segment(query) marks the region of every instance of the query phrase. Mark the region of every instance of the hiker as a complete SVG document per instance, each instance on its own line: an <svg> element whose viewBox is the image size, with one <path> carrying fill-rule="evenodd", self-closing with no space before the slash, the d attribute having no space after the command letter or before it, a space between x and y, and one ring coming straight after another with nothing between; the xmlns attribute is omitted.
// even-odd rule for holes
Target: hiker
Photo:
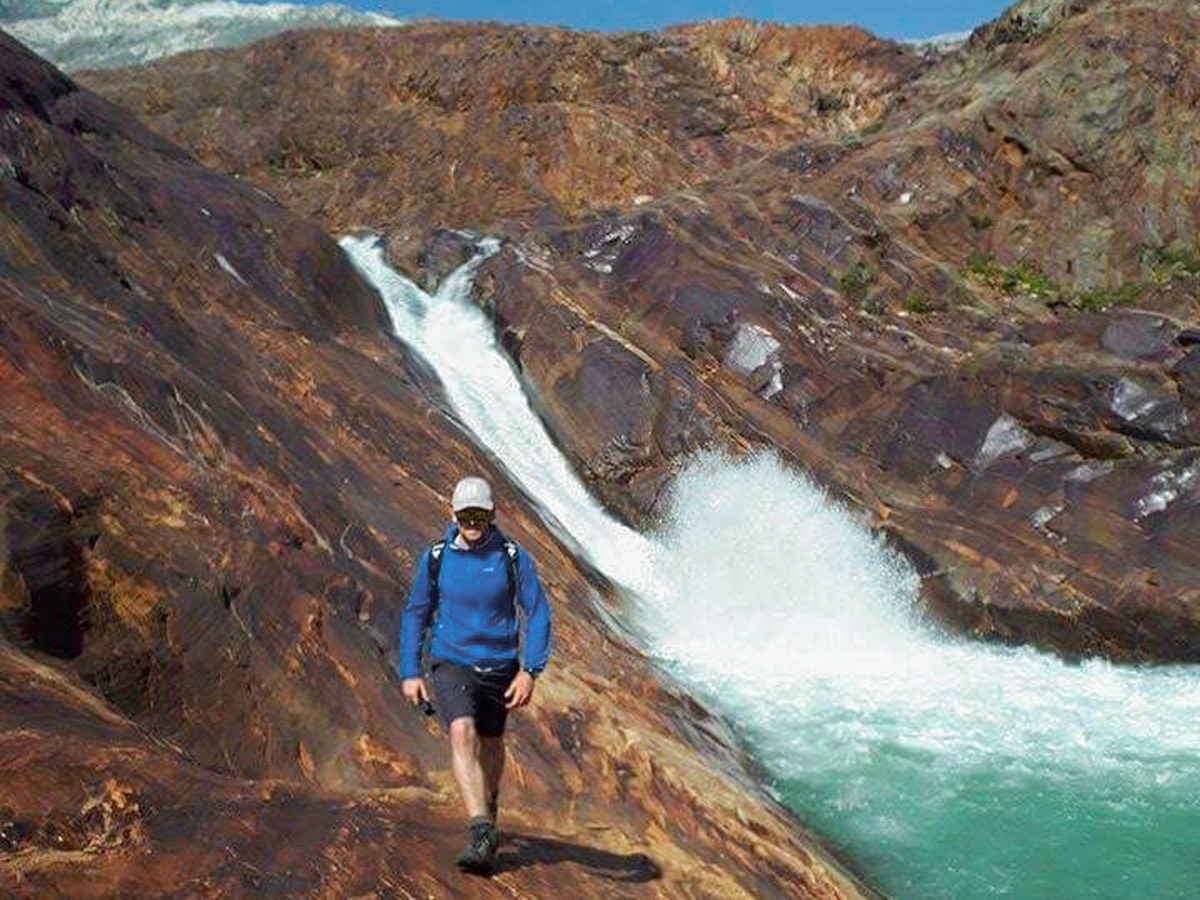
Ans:
<svg viewBox="0 0 1200 900"><path fill-rule="evenodd" d="M508 711L529 704L536 679L548 661L551 623L549 605L530 557L494 525L495 508L489 484L480 477L465 477L456 484L451 501L454 522L448 526L444 539L431 545L420 558L401 622L399 656L403 695L409 702L429 708L430 692L450 741L453 770L468 816L468 844L455 861L461 869L482 874L492 870L499 841L497 827L498 793L505 762L504 732ZM427 628L430 632L428 683L421 670L421 655ZM518 639L518 607L524 618L523 648Z"/></svg>

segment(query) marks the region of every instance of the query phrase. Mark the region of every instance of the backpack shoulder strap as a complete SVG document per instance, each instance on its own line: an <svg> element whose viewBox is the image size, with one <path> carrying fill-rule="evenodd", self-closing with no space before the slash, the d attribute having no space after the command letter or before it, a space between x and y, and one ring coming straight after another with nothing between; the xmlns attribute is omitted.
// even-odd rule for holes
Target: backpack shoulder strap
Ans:
<svg viewBox="0 0 1200 900"><path fill-rule="evenodd" d="M447 542L443 539L431 543L429 547L428 574L429 579L431 600L436 603L439 598L439 582L441 562L441 557Z"/></svg>
<svg viewBox="0 0 1200 900"><path fill-rule="evenodd" d="M519 549L516 543L506 538L504 543L506 567L510 597L515 604L519 588L519 574L518 557Z"/></svg>

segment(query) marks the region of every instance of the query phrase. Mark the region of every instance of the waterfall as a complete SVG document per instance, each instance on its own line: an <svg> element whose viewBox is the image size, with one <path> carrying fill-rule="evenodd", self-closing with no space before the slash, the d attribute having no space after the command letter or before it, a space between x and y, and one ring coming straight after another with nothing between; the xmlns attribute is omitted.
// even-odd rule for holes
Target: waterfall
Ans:
<svg viewBox="0 0 1200 900"><path fill-rule="evenodd" d="M1015 898L1019 900L1194 900L1200 883L1200 670L1187 667L1122 667L1095 659L1075 666L1035 650L982 644L934 631L912 615L919 581L913 570L805 477L768 453L737 461L714 452L699 453L674 480L665 518L653 534L641 535L616 521L590 496L529 406L516 372L497 344L489 319L469 300L474 271L499 245L483 239L478 254L429 295L387 266L378 238L346 237L341 246L380 293L397 337L433 365L459 418L595 566L634 593L629 613L653 656L739 725L785 801L810 823L850 850L887 891L904 900Z"/></svg>

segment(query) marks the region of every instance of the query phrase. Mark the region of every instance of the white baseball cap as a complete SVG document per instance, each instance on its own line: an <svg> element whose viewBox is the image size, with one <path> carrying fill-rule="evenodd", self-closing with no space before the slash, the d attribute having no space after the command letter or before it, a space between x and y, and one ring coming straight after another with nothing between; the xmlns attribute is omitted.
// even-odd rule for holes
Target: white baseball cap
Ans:
<svg viewBox="0 0 1200 900"><path fill-rule="evenodd" d="M455 486L452 498L452 508L454 512L469 508L479 508L489 510L494 510L494 505L491 489L487 481L480 477L474 476L462 478Z"/></svg>

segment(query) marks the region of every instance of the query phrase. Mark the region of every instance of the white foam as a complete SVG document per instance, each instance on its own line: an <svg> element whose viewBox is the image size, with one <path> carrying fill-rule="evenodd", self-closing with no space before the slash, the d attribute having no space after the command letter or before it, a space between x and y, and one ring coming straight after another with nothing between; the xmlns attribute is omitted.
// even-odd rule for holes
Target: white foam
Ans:
<svg viewBox="0 0 1200 900"><path fill-rule="evenodd" d="M754 736L756 754L774 776L832 787L836 818L851 817L872 848L920 840L920 820L948 816L982 774L1023 794L1101 783L1111 775L1133 786L1163 783L1193 792L1200 783L1200 680L1195 669L1119 667L1097 659L1070 666L1048 654L951 638L922 624L915 613L919 579L915 572L813 483L768 452L741 461L712 452L698 454L673 480L662 524L650 538L638 535L608 517L582 487L530 410L514 373L496 347L487 318L467 299L474 262L456 272L431 298L386 267L376 242L348 237L341 244L380 290L400 336L435 365L462 420L508 468L554 524L561 523L600 569L639 593L627 615L656 656ZM885 815L878 814L879 801L900 781L917 785ZM1001 421L992 449L1006 452L1021 444ZM1103 469L1079 467L1077 480L1099 477ZM1049 525L1049 508L1034 517L1035 527ZM993 883L1019 877L1019 872L997 872Z"/></svg>
<svg viewBox="0 0 1200 900"><path fill-rule="evenodd" d="M433 364L458 415L506 466L515 479L567 532L610 577L632 589L644 589L655 548L645 538L612 519L581 483L529 405L514 369L497 344L491 320L468 298L477 265L499 248L496 240L481 240L479 254L449 275L431 296L385 264L382 244L372 237L345 237L340 242L355 265L380 291L396 335Z"/></svg>

